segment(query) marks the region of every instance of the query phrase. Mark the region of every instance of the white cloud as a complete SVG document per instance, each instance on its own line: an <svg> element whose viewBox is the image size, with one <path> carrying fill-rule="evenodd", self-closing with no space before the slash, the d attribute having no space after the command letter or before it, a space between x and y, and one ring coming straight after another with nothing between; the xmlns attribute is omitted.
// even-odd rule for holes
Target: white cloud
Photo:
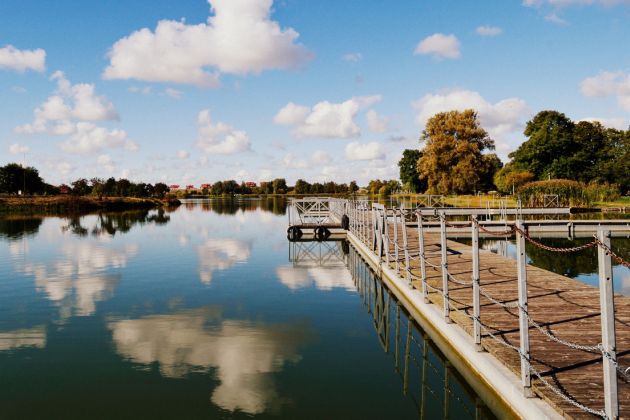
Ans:
<svg viewBox="0 0 630 420"><path fill-rule="evenodd" d="M492 37L492 36L496 36L502 34L503 30L502 28L494 26L490 26L486 25L485 26L481 26L477 27L476 31L478 35Z"/></svg>
<svg viewBox="0 0 630 420"><path fill-rule="evenodd" d="M177 157L180 159L188 159L190 155L190 154L188 151L184 150L179 150L177 153Z"/></svg>
<svg viewBox="0 0 630 420"><path fill-rule="evenodd" d="M13 155L16 155L26 153L30 151L29 147L25 145L21 145L17 143L16 143L9 146L9 153Z"/></svg>
<svg viewBox="0 0 630 420"><path fill-rule="evenodd" d="M212 123L209 110L201 110L198 116L197 127L198 125L198 133L197 146L208 154L232 154L249 150L250 148L250 142L246 131L237 130L221 122Z"/></svg>
<svg viewBox="0 0 630 420"><path fill-rule="evenodd" d="M387 130L388 122L388 118L380 116L375 110L369 110L366 114L367 121L369 130L376 133L381 133Z"/></svg>
<svg viewBox="0 0 630 420"><path fill-rule="evenodd" d="M286 168L291 169L304 169L309 167L309 165L307 161L306 160L297 158L294 154L290 153L287 153L283 159L283 163Z"/></svg>
<svg viewBox="0 0 630 420"><path fill-rule="evenodd" d="M182 21L161 20L153 33L149 28L143 28L116 42L109 52L110 63L103 73L104 79L135 79L148 81L190 84L202 87L217 87L220 73L242 74L255 73L273 69L288 69L298 67L310 59L312 55L303 45L297 43L298 32L291 28L282 29L278 23L270 19L272 0L208 0L214 13L205 24L188 25Z"/></svg>
<svg viewBox="0 0 630 420"><path fill-rule="evenodd" d="M544 16L544 19L549 22L559 25L567 25L568 23L565 19L561 18L557 13L553 12Z"/></svg>
<svg viewBox="0 0 630 420"><path fill-rule="evenodd" d="M385 153L380 143L376 142L372 142L364 144L357 142L350 142L345 148L345 153L346 159L351 160L366 160L385 159Z"/></svg>
<svg viewBox="0 0 630 420"><path fill-rule="evenodd" d="M183 92L182 91L171 88L167 88L164 90L164 94L174 99L179 99L183 96Z"/></svg>
<svg viewBox="0 0 630 420"><path fill-rule="evenodd" d="M630 0L523 0L523 5L530 7L540 7L544 5L552 6L557 8L573 6L579 6L598 5L605 6L626 5L630 5Z"/></svg>
<svg viewBox="0 0 630 420"><path fill-rule="evenodd" d="M276 268L276 275L282 284L292 290L296 290L313 286L319 290L329 291L338 288L352 291L356 291L350 272L344 267L295 267L292 265L281 265Z"/></svg>
<svg viewBox="0 0 630 420"><path fill-rule="evenodd" d="M456 59L461 56L460 49L460 43L456 36L452 34L447 35L439 33L435 33L419 42L415 49L414 54L430 55L438 59Z"/></svg>
<svg viewBox="0 0 630 420"><path fill-rule="evenodd" d="M111 157L112 156L106 155L108 154L98 155L97 162L98 166L102 168L106 171L110 173L115 171L116 167L115 163Z"/></svg>
<svg viewBox="0 0 630 420"><path fill-rule="evenodd" d="M139 87L137 86L130 86L128 89L129 92L136 93L140 93L144 95L150 95L152 91L152 87L150 86Z"/></svg>
<svg viewBox="0 0 630 420"><path fill-rule="evenodd" d="M351 53L347 53L342 56L342 60L349 62L357 62L362 60L362 54L357 52L353 52Z"/></svg>
<svg viewBox="0 0 630 420"><path fill-rule="evenodd" d="M113 105L106 97L97 95L93 84L72 84L65 77L64 72L56 71L50 78L57 82L57 87L53 94L34 110L34 118L31 123L16 127L15 132L22 134L37 134L44 133L56 136L70 136L60 145L64 151L72 153L90 153L99 151L105 148L124 147L130 151L137 150L137 145L129 140L125 131L121 130L110 130L94 125L94 121L118 120L119 116Z"/></svg>
<svg viewBox="0 0 630 420"><path fill-rule="evenodd" d="M630 126L630 121L625 118L604 118L592 117L588 117L580 120L581 121L598 122L602 124L603 126L620 130L627 130Z"/></svg>
<svg viewBox="0 0 630 420"><path fill-rule="evenodd" d="M7 46L0 48L0 69L4 69L11 70L22 73L28 70L32 70L38 72L45 72L45 63L46 53L44 49L26 50L20 50L8 44Z"/></svg>
<svg viewBox="0 0 630 420"><path fill-rule="evenodd" d="M331 162L332 162L332 158L328 152L322 150L318 150L313 153L313 154L311 159L314 165L325 165Z"/></svg>
<svg viewBox="0 0 630 420"><path fill-rule="evenodd" d="M352 98L341 103L333 103L326 101L319 102L311 108L295 104L291 102L277 112L274 118L276 124L293 126L292 133L295 137L324 138L351 138L360 136L360 129L354 120L359 111L373 104L378 102L383 98L379 95L372 95Z"/></svg>
<svg viewBox="0 0 630 420"><path fill-rule="evenodd" d="M127 139L127 133L123 130L116 129L110 130L100 127L88 122L77 122L75 132L60 145L61 149L68 153L87 154L98 152L107 148L111 148L124 147L128 149L133 149L137 147L134 143Z"/></svg>
<svg viewBox="0 0 630 420"><path fill-rule="evenodd" d="M588 97L605 97L612 96L616 97L619 106L625 111L630 112L630 73L625 73L621 71L612 72L608 71L603 71L597 75L584 79L581 83L581 90L583 94Z"/></svg>
<svg viewBox="0 0 630 420"><path fill-rule="evenodd" d="M466 90L453 90L438 93L428 94L413 103L414 108L418 111L416 120L417 124L424 128L428 119L437 113L455 110L473 109L477 112L482 127L486 129L490 135L497 143L498 150L501 142L507 142L509 137L522 130L524 122L530 115L530 111L525 101L518 98L508 98L493 104L484 99L478 92Z"/></svg>

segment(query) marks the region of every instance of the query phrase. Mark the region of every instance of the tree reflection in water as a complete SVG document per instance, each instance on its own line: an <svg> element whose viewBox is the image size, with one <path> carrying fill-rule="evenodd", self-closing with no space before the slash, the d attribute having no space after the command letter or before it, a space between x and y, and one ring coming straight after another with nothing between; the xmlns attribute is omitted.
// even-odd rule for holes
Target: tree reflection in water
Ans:
<svg viewBox="0 0 630 420"><path fill-rule="evenodd" d="M90 228L83 225L92 221L92 218L88 216L75 216L69 217L67 225L62 227L62 231L67 231L78 236L85 236L89 235L96 236L108 235L112 236L118 233L126 233L130 231L134 225L143 225L147 224L164 225L170 221L170 217L164 209L161 208L156 210L146 210L98 213Z"/></svg>
<svg viewBox="0 0 630 420"><path fill-rule="evenodd" d="M5 237L12 240L21 238L24 236L30 236L37 233L43 221L43 218L14 216L10 216L6 218L0 218L0 238Z"/></svg>
<svg viewBox="0 0 630 420"><path fill-rule="evenodd" d="M239 212L256 211L260 209L265 212L269 212L275 215L286 215L287 198L283 197L249 198L241 198L235 197L233 198L222 198L198 200L190 200L184 202L184 206L189 209L193 209L200 205L203 211L211 211L218 214L223 214L232 215Z"/></svg>

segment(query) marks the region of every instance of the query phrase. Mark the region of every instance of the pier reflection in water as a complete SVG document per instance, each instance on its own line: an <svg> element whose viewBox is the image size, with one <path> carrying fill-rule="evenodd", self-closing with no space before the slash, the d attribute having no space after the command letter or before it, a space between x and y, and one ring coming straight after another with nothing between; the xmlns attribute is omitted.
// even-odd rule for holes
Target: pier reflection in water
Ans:
<svg viewBox="0 0 630 420"><path fill-rule="evenodd" d="M351 286L356 289L368 315L372 318L375 335L384 353L390 357L393 367L393 375L399 376L401 393L412 401L417 410L418 418L423 419L449 418L462 419L494 419L495 417L482 400L466 382L426 333L412 317L404 306L371 269L356 250L346 240L317 242L312 241L290 242L289 254L293 272L301 270L305 271L304 280L313 269L328 270L330 275L342 265L347 276L338 271L336 286Z"/></svg>

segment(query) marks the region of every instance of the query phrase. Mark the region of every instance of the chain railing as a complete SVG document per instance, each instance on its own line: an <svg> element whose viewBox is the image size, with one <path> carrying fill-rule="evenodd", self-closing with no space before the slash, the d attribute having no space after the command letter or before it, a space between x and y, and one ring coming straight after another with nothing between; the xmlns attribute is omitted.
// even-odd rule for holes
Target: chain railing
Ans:
<svg viewBox="0 0 630 420"><path fill-rule="evenodd" d="M445 213L438 213L436 218L440 223L440 252L430 254L426 253L424 220L427 216L417 209L405 209L387 208L381 205L363 206L355 204L351 206L352 218L358 218L358 223L351 223L350 230L389 268L415 288L419 282L424 301L430 304L429 292L436 293L442 298L445 321L451 322L451 311L462 314L473 322L473 337L476 345L481 351L481 330L489 338L517 352L521 361L521 382L526 395L531 395L531 373L535 376L544 386L575 407L593 415L613 419L618 417L617 376L628 381L630 374L630 367L623 367L618 364L615 352L616 347L612 282L611 259L625 267L630 267L629 263L613 252L610 246L610 232L601 229L593 240L581 246L563 248L548 246L532 238L528 233L522 222L518 221L502 231L490 230L474 217L468 222L449 222ZM576 343L557 336L534 319L528 310L527 271L525 241L548 252L575 253L594 247L598 248L602 329L602 342L595 344ZM529 330L530 326L550 340L573 350L601 354L604 367L605 410L593 409L579 402L552 384L532 365L529 346ZM497 236L510 236L515 234L517 238L517 264L518 298L505 301L495 297L479 284L479 232ZM448 269L448 249L445 229L470 229L473 240L473 267L471 280L463 280ZM519 346L513 345L492 331L480 319L480 299L481 295L493 304L501 306L514 316L519 318ZM449 283L472 289L473 295L472 315L455 304L449 293ZM442 273L442 288L436 287L428 283L427 267ZM416 251L410 250L408 234L416 230L418 246ZM415 218L416 229L408 229L408 225ZM440 263L434 263L435 258L440 258ZM509 311L517 309L518 315ZM413 272L420 267L420 274ZM412 266L412 261L420 266Z"/></svg>

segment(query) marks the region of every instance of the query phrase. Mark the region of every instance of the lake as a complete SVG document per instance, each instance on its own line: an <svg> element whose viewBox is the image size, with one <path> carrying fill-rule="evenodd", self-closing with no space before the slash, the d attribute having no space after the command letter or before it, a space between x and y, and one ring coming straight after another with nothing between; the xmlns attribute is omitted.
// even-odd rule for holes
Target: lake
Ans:
<svg viewBox="0 0 630 420"><path fill-rule="evenodd" d="M189 201L172 212L159 210L58 217L5 216L0 218L0 418L375 418L490 418L494 416L391 294L344 242L290 244L286 238L285 204L282 200L218 201Z"/></svg>
<svg viewBox="0 0 630 420"><path fill-rule="evenodd" d="M204 200L186 202L176 210L157 210L56 217L0 216L0 418L357 418L494 418L483 402L393 296L346 242L287 242L286 202L284 200ZM592 255L581 259L567 258L552 264L555 271L592 282ZM485 241L484 246L508 254L513 253L511 243ZM626 292L627 271L620 272L619 288ZM542 257L531 254L532 263L544 265ZM628 249L628 239L612 242Z"/></svg>

